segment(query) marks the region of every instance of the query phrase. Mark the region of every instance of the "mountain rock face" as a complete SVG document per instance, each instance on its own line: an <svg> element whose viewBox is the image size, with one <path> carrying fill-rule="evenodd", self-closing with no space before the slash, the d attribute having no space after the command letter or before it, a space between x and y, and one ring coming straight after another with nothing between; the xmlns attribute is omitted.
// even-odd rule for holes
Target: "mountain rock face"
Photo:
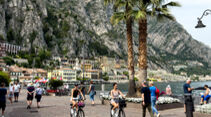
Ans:
<svg viewBox="0 0 211 117"><path fill-rule="evenodd" d="M111 57L118 57L127 60L127 46L125 25L123 22L116 26L112 26L110 22L110 18L112 14L112 8L109 6L104 6L103 0L0 0L0 38L10 43L20 45L28 49L33 48L38 48L47 49L51 51L53 55L73 57L79 57L83 55L83 49L86 57L92 57L105 55ZM148 20L148 63L150 69L164 69L168 71L173 71L177 68L178 69L186 67L191 67L198 66L207 68L209 64L211 49L205 45L193 39L189 33L177 22L166 19L159 23L155 18L151 17ZM134 24L134 48L136 61L137 61L138 51L138 33L137 24Z"/></svg>

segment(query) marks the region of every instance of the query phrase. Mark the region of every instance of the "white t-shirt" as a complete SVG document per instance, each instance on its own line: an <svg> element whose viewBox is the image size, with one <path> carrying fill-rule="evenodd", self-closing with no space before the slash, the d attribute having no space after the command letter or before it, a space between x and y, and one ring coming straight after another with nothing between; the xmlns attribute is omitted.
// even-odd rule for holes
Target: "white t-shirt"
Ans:
<svg viewBox="0 0 211 117"><path fill-rule="evenodd" d="M10 93L11 92L15 91L13 90L14 86L10 86L9 89Z"/></svg>
<svg viewBox="0 0 211 117"><path fill-rule="evenodd" d="M14 92L19 92L20 86L19 84L15 85L14 86Z"/></svg>

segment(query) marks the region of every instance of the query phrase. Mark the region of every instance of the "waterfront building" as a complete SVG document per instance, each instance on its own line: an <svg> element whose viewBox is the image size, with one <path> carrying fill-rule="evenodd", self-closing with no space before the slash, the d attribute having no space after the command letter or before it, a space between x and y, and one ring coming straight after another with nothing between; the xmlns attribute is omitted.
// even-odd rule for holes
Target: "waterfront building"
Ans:
<svg viewBox="0 0 211 117"><path fill-rule="evenodd" d="M77 76L77 71L70 68L59 68L61 69L57 69L50 72L48 72L48 78L54 78L62 80L66 83L68 83L72 81L76 81L77 79L76 80Z"/></svg>

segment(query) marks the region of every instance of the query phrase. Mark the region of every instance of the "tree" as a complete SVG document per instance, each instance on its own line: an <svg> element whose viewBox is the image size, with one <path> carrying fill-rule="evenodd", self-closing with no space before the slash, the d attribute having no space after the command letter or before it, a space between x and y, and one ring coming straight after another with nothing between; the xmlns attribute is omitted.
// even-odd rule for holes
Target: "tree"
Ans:
<svg viewBox="0 0 211 117"><path fill-rule="evenodd" d="M11 81L10 77L8 73L2 72L0 70L0 83L4 82L6 85L7 87Z"/></svg>
<svg viewBox="0 0 211 117"><path fill-rule="evenodd" d="M126 31L128 47L128 62L129 80L129 84L127 97L131 97L136 95L134 75L135 71L134 70L134 60L133 47L132 30L133 19L130 14L132 9L133 8L132 3L133 0L104 0L105 4L113 3L114 12L111 18L111 23L115 25L119 23L121 21L125 21L126 23ZM123 10L125 11L122 11Z"/></svg>
<svg viewBox="0 0 211 117"><path fill-rule="evenodd" d="M108 81L109 79L108 73L106 71L105 74L104 72L102 76L103 80Z"/></svg>
<svg viewBox="0 0 211 117"><path fill-rule="evenodd" d="M53 89L56 90L58 87L63 86L63 81L61 80L56 79L55 81L55 79L51 79L49 82L49 86Z"/></svg>
<svg viewBox="0 0 211 117"><path fill-rule="evenodd" d="M136 8L138 8L138 10L134 10L132 14L133 14L136 19L138 20L139 28L139 55L138 59L139 65L139 73L138 77L139 81L140 82L147 79L147 17L151 15L151 16L155 16L158 20L162 20L163 18L167 18L171 20L173 20L175 19L172 14L171 15L168 7L179 7L180 5L179 3L175 2L173 2L165 3L165 0L137 0L137 4Z"/></svg>
<svg viewBox="0 0 211 117"><path fill-rule="evenodd" d="M15 61L10 57L3 57L4 62L8 65L11 66L9 65L14 65L15 63Z"/></svg>

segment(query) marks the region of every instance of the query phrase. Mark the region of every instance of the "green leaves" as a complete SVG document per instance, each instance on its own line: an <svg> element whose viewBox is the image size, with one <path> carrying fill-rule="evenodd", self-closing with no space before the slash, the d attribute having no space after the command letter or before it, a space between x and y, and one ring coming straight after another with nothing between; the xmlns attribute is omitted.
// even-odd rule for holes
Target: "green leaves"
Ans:
<svg viewBox="0 0 211 117"><path fill-rule="evenodd" d="M110 20L113 25L116 25L121 21L125 19L125 13L123 12L116 12L116 14L115 12L111 18L111 20Z"/></svg>
<svg viewBox="0 0 211 117"><path fill-rule="evenodd" d="M134 19L138 19L137 20L146 18L146 16L147 16L145 11L139 11L141 10L137 11L133 11L132 13L132 17L133 16L136 18Z"/></svg>

